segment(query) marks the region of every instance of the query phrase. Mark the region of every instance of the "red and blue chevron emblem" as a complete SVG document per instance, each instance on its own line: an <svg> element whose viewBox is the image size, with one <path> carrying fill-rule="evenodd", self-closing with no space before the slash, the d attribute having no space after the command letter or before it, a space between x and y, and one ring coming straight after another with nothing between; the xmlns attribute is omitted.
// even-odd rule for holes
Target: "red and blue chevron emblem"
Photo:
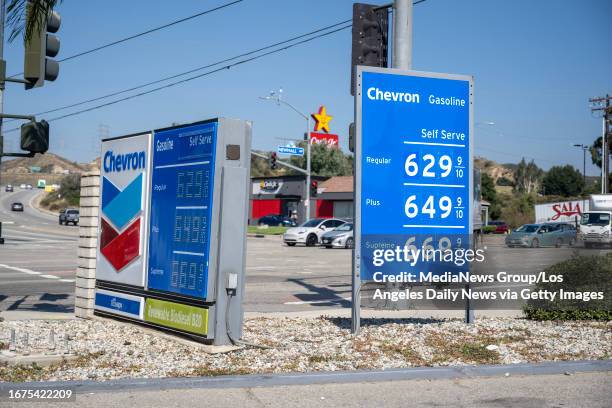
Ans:
<svg viewBox="0 0 612 408"><path fill-rule="evenodd" d="M143 175L141 174L121 191L107 178L103 176L102 201L102 212L100 242L100 252L118 272L140 255L140 238L141 224L139 214L142 208L142 185Z"/></svg>

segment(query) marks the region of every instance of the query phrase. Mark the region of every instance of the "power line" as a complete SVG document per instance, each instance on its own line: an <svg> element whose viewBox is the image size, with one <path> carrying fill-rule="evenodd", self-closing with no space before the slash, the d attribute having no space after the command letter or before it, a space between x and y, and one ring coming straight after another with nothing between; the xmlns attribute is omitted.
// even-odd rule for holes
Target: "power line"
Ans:
<svg viewBox="0 0 612 408"><path fill-rule="evenodd" d="M129 36L103 45L60 59L58 62L63 62L96 52L112 46L120 44L152 33L202 16L225 8L244 1L245 0L237 0L223 4L217 7L206 10L175 21ZM23 74L23 72L9 76L14 77Z"/></svg>
<svg viewBox="0 0 612 408"><path fill-rule="evenodd" d="M136 90L152 85L163 82L206 69L247 56L298 40L339 26L349 22L352 20L346 20L341 22L334 24L303 34L250 51L228 58L173 75L149 82L136 86L93 98L41 112L35 113L34 116L42 115L86 104ZM13 120L8 120L4 122L9 122Z"/></svg>
<svg viewBox="0 0 612 408"><path fill-rule="evenodd" d="M340 26L344 24L351 23L343 27L324 33L315 36L275 50L231 64L191 77L119 99L50 119L48 121L54 121L73 116L118 103L194 80L239 65L256 60L261 58L314 40L346 29L352 27L352 18L313 31L309 33L304 34L229 58L223 60L151 82L109 94L35 114L40 115L74 107L89 103L139 89L182 76L208 68L281 45L286 44L305 37ZM66 58L60 62L93 52L167 27L211 12L237 3L245 0L237 0L209 10L185 18L112 43L72 56ZM20 128L12 128L3 133L9 133L18 130ZM422 3L427 0L417 0L412 4L417 4Z"/></svg>
<svg viewBox="0 0 612 408"><path fill-rule="evenodd" d="M346 29L351 28L351 24L308 38L302 40L268 52L258 55L230 64L220 67L210 71L177 81L155 88L112 101L53 118L46 120L49 122L55 121L77 115L132 99L152 93L200 78L243 64L254 61L263 57L287 50L294 47L335 33ZM21 128L12 128L3 133L8 133L19 130Z"/></svg>

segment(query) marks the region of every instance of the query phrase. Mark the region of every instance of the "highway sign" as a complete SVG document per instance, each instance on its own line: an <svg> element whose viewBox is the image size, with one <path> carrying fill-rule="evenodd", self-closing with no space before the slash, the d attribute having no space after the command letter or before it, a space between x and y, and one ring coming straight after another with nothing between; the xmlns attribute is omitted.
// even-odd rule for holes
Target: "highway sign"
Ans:
<svg viewBox="0 0 612 408"><path fill-rule="evenodd" d="M286 154L302 156L304 155L304 148L292 146L278 146L277 148L277 152L281 154Z"/></svg>
<svg viewBox="0 0 612 408"><path fill-rule="evenodd" d="M163 291L205 299L208 292L208 277L211 217L215 164L215 152L217 133L217 122L211 122L191 126L174 128L155 132L153 144L154 150L152 171L151 226L150 252L148 270L148 288Z"/></svg>
<svg viewBox="0 0 612 408"><path fill-rule="evenodd" d="M362 281L380 281L386 277L412 271L437 273L467 271L470 266L424 257L400 260L404 248L412 252L418 249L451 250L470 247L470 236L472 232L473 186L472 163L472 77L464 76L368 67L359 67L356 100L356 178L355 269L353 276L357 293Z"/></svg>

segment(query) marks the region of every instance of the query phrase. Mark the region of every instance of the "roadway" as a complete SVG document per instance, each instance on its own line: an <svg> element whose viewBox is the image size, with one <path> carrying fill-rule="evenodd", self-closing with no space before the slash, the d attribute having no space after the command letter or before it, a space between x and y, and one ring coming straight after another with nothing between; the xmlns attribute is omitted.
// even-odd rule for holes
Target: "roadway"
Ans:
<svg viewBox="0 0 612 408"><path fill-rule="evenodd" d="M74 281L77 263L77 251L78 227L59 226L57 216L43 213L33 208L32 201L40 191L36 190L21 190L17 187L13 193L7 193L3 186L0 192L0 219L3 223L2 235L5 239L5 244L0 246L0 310L16 310L62 312L72 312L74 302ZM21 202L24 206L24 212L13 212L10 205L14 202Z"/></svg>
<svg viewBox="0 0 612 408"><path fill-rule="evenodd" d="M73 311L74 295L74 282L77 263L78 227L58 225L57 217L39 211L32 206L32 201L40 190L17 190L13 193L5 193L3 186L0 195L0 218L3 222L3 235L6 239L5 245L0 245L0 310L16 310L69 312ZM247 279L244 306L246 312L266 313L273 312L330 312L330 309L349 308L351 291L350 280L351 251L342 249L329 249L318 247L286 247L279 237L248 238L247 249ZM555 263L570 257L577 251L581 253L598 254L608 251L567 248L506 248L503 244L503 236L486 236L487 262L483 268L490 272L506 271L510 273L525 274L538 272ZM12 212L9 205L16 201L22 202L26 208L23 213ZM508 284L507 287L527 287L523 284ZM518 301L512 308L517 311L520 305Z"/></svg>

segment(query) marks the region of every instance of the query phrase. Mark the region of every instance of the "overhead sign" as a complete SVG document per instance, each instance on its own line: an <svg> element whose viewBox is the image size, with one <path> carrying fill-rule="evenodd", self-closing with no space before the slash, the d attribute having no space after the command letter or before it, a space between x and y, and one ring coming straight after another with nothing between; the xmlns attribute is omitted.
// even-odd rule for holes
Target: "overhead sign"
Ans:
<svg viewBox="0 0 612 408"><path fill-rule="evenodd" d="M151 133L147 133L124 138L107 139L102 141L101 168L101 195L100 226L98 239L96 279L107 281L144 287L146 241L148 217L147 200L149 188L150 146Z"/></svg>
<svg viewBox="0 0 612 408"><path fill-rule="evenodd" d="M293 146L278 146L277 148L277 152L281 154L286 154L303 156L304 154L304 148Z"/></svg>
<svg viewBox="0 0 612 408"><path fill-rule="evenodd" d="M460 265L437 258L414 257L416 250L469 248L472 229L473 191L472 168L472 77L368 67L359 67L356 100L356 172L355 279L379 282L387 277L412 272L431 272L435 274L470 270L468 264Z"/></svg>
<svg viewBox="0 0 612 408"><path fill-rule="evenodd" d="M183 295L206 299L208 293L209 253L211 234L211 217L215 164L215 150L217 135L217 122L199 124L155 132L153 143L154 147L152 174L151 214L150 229L151 233L148 272L148 288Z"/></svg>

